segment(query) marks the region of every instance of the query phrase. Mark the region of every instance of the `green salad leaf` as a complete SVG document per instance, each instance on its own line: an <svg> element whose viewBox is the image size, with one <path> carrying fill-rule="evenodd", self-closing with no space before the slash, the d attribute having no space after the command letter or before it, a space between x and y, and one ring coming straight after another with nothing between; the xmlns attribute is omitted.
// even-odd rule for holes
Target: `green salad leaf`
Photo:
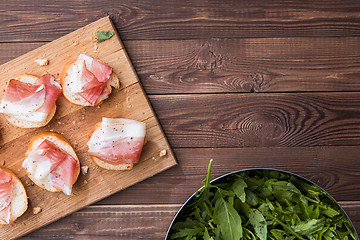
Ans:
<svg viewBox="0 0 360 240"><path fill-rule="evenodd" d="M214 223L219 225L221 231L222 239L227 240L240 239L242 236L242 232L241 223L241 218L238 212L234 209L233 204L233 198L226 199L223 197L219 197L216 201L214 211Z"/></svg>
<svg viewBox="0 0 360 240"><path fill-rule="evenodd" d="M112 31L97 31L97 43L100 43L111 38L114 34L114 32Z"/></svg>
<svg viewBox="0 0 360 240"><path fill-rule="evenodd" d="M210 159L207 175L204 180L205 186L198 191L180 213L170 231L168 239L181 240L199 239L212 240L236 240L240 239L255 240L296 240L359 240L357 235L346 215L330 196L317 186L309 183L300 178L279 171L267 170L248 171L237 174L233 174L215 183L210 183L211 179L210 173L212 164Z"/></svg>

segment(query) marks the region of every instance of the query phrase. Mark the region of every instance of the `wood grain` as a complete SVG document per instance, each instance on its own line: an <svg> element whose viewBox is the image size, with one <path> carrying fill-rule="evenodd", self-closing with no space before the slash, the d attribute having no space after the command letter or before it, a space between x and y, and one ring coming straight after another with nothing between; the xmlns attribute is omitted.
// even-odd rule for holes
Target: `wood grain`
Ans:
<svg viewBox="0 0 360 240"><path fill-rule="evenodd" d="M305 146L352 145L358 145L360 140L360 93L338 92L340 93L285 93L279 94L275 93L234 94L208 94L154 95L150 96L150 100L171 143L175 147L228 147Z"/></svg>
<svg viewBox="0 0 360 240"><path fill-rule="evenodd" d="M359 180L360 174L360 148L357 146L330 146L328 147L267 147L245 148L194 148L174 149L179 165L144 181L109 197L97 203L101 205L132 204L144 205L147 204L167 204L165 203L178 204L184 202L189 196L203 185L201 180L206 176L207 166L210 159L214 159L212 172L212 176L218 177L227 173L240 170L254 168L273 168L293 172L309 179L325 189L336 199L340 201L358 201L360 198L360 184Z"/></svg>
<svg viewBox="0 0 360 240"><path fill-rule="evenodd" d="M147 40L125 41L124 43L142 82L148 94L197 93L232 92L275 92L314 91L360 91L360 38L356 37L342 38L271 38L237 39L180 40ZM0 63L8 61L45 43L25 43L20 45L15 43L2 43L0 47L1 52Z"/></svg>
<svg viewBox="0 0 360 240"><path fill-rule="evenodd" d="M0 31L0 42L25 41L51 41L102 17L110 16L121 34L122 39L187 39L216 37L221 38L268 37L341 36L360 36L360 21L359 14L360 4L357 0L347 1L335 1L327 0L312 4L305 4L300 0L294 0L285 2L272 0L248 1L225 0L220 3L209 0L201 1L177 1L169 0L161 1L157 0L141 1L134 0L122 1L87 1L87 5L80 1L59 0L51 1L37 0L31 1L19 0L17 1L2 1L0 5L0 19L2 23Z"/></svg>
<svg viewBox="0 0 360 240"><path fill-rule="evenodd" d="M149 205L141 206L133 205L93 206L87 207L51 225L45 227L20 239L34 239L38 238L55 239L108 239L112 238L121 239L164 239L164 238L172 220L181 205ZM351 219L358 232L360 229L360 220L359 216L360 208L360 201L355 202L340 202L340 203ZM136 227L135 224L127 219L136 217ZM102 219L98 222L95 222L94 219Z"/></svg>
<svg viewBox="0 0 360 240"><path fill-rule="evenodd" d="M95 47L94 38L98 30L111 30L116 32L108 18L103 18L72 33L32 51L22 56L0 66L0 89L5 90L7 81L13 76L28 73L40 76L48 72L54 74L56 78L64 65L69 61L75 60L80 53L84 53L102 60L109 64L120 79L121 87L113 92L109 98L99 107L84 107L71 104L61 96L56 103L58 107L55 117L47 126L36 129L22 129L11 126L2 115L0 119L1 131L1 148L0 157L8 168L15 172L24 184L29 198L30 206L27 212L17 220L14 226L0 225L0 238L16 238L110 195L176 165L175 159L164 135L123 46L117 35ZM28 141L37 133L49 130L59 132L65 136L74 146L81 164L90 167L89 173L80 176L73 188L73 193L70 197L61 193L52 193L32 185L21 165L24 159ZM146 131L147 143L143 149L139 164L135 165L131 171L110 171L96 167L87 154L86 144L90 129L104 117L120 117L138 120L146 123ZM43 67L39 66L33 61L39 57L49 59L50 65ZM35 216L32 212L32 207L41 207L42 211ZM159 154L163 149L167 149L167 155L160 158Z"/></svg>
<svg viewBox="0 0 360 240"><path fill-rule="evenodd" d="M194 93L229 92L283 92L306 91L360 91L360 38L352 37L350 38L283 38L229 39L190 40L168 41L129 41L125 43L143 84L148 94Z"/></svg>

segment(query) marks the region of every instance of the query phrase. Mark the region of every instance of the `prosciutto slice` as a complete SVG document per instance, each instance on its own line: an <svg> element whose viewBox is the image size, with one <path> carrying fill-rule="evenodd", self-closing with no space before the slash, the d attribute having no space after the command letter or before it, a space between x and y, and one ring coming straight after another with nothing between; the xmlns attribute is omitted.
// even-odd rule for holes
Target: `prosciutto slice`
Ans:
<svg viewBox="0 0 360 240"><path fill-rule="evenodd" d="M61 88L59 84L55 82L53 76L47 74L37 79L36 83L34 84L25 83L14 79L11 79L8 85L3 98L0 105L0 112L10 116L14 116L19 119L25 119L32 122L41 122L45 120L53 107L54 107L56 101L61 92Z"/></svg>
<svg viewBox="0 0 360 240"><path fill-rule="evenodd" d="M72 92L79 94L83 98L89 103L93 106L100 102L100 100L106 99L110 92L106 87L108 81L112 72L112 68L109 66L90 57L83 54L80 54L78 58L74 64L75 70L71 74L71 79L74 80L69 82L69 88L71 88Z"/></svg>
<svg viewBox="0 0 360 240"><path fill-rule="evenodd" d="M33 178L40 182L50 182L52 186L63 191L66 194L70 196L74 179L74 174L76 167L76 161L73 157L50 141L45 139L33 152L29 153L27 157L24 161L22 166L31 174Z"/></svg>
<svg viewBox="0 0 360 240"><path fill-rule="evenodd" d="M145 138L146 127L145 123L136 121L134 120L118 118L114 119L110 118L103 118L101 124L100 128L94 131L87 144L89 148L89 155L96 157L105 162L115 165L126 163L136 163L139 161Z"/></svg>
<svg viewBox="0 0 360 240"><path fill-rule="evenodd" d="M12 192L13 190L13 183L12 179L13 177L7 172L1 169L0 170L0 221L2 221L9 224L10 222L10 213L11 202L13 194Z"/></svg>
<svg viewBox="0 0 360 240"><path fill-rule="evenodd" d="M82 54L80 54L78 58L78 60L82 60L85 62L86 66L87 69L92 73L93 73L99 82L106 83L109 79L112 72L112 68L106 64L98 61L86 55Z"/></svg>

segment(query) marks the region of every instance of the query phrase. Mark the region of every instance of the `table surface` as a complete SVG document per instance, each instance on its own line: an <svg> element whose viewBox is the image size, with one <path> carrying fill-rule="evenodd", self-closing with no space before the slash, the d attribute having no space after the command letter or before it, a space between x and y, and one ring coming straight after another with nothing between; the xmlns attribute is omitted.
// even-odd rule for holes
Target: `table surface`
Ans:
<svg viewBox="0 0 360 240"><path fill-rule="evenodd" d="M216 177L237 170L257 167L276 168L297 173L315 182L329 192L345 208L359 233L360 229L360 10L359 0L337 1L326 0L319 2L305 3L301 0L279 1L265 0L240 1L232 0L213 1L151 0L146 1L126 0L82 1L78 0L28 1L0 1L0 63L6 62L105 16L110 16L114 23L178 160L177 166L120 192L27 235L22 239L163 239L172 219L183 202L196 190L201 187L209 159L214 159L212 175Z"/></svg>

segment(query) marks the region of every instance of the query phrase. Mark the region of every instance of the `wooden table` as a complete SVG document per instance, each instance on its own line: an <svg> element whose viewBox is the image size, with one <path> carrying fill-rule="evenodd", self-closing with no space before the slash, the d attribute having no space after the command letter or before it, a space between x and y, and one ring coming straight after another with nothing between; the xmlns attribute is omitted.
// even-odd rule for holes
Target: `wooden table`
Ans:
<svg viewBox="0 0 360 240"><path fill-rule="evenodd" d="M34 232L22 239L163 239L174 215L186 199L197 189L202 186L201 180L205 175L209 159L214 158L212 175L216 177L235 170L258 167L276 168L294 172L310 179L326 189L345 208L359 233L360 226L360 2L356 0L342 1L325 0L311 4L303 1L218 1L162 1L158 0L82 1L78 0L30 1L18 1L0 2L0 62L4 63L27 52L109 14L114 23L177 157L179 165Z"/></svg>

